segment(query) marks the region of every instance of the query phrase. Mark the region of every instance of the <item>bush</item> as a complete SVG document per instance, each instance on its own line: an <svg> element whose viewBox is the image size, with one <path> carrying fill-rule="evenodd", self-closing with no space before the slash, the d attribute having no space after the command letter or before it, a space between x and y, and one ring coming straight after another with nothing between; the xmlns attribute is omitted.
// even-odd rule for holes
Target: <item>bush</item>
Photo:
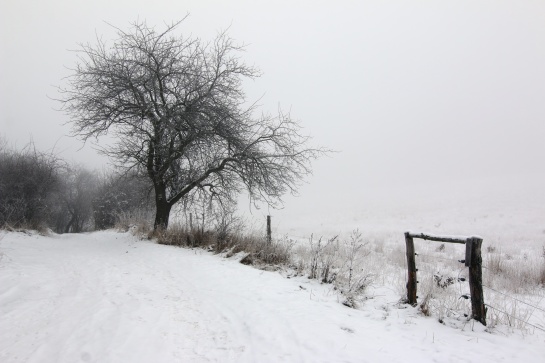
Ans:
<svg viewBox="0 0 545 363"><path fill-rule="evenodd" d="M341 266L335 283L337 287L343 294L346 298L345 306L355 307L359 296L363 295L365 288L371 283L371 275L365 264L365 259L370 253L368 249L368 242L364 242L360 230L353 230L348 240L345 241L341 256Z"/></svg>
<svg viewBox="0 0 545 363"><path fill-rule="evenodd" d="M97 229L104 229L118 226L127 230L130 226L137 225L142 232L148 227L150 218L149 211L153 209L149 184L146 180L138 178L136 174L122 175L106 174L100 178L96 174L80 166L72 166L52 153L45 153L37 151L31 142L21 150L8 149L6 141L0 140L0 228L29 229L45 230L49 227L58 233L79 232Z"/></svg>
<svg viewBox="0 0 545 363"><path fill-rule="evenodd" d="M309 279L316 279L324 283L333 283L335 289L344 296L343 304L350 307L356 307L364 293L367 286L371 283L373 275L366 258L371 252L368 242L363 241L362 235L358 230L354 230L347 240L339 241L337 236L325 241L321 238L315 241L312 235L307 245L298 246L296 253L291 259L296 260L296 266L300 273L307 275Z"/></svg>
<svg viewBox="0 0 545 363"><path fill-rule="evenodd" d="M149 182L135 174L121 175L110 174L102 176L102 181L95 198L92 203L93 207L93 215L96 229L100 230L114 227L124 230L128 230L131 226L135 225L144 231L151 222L151 212L153 208Z"/></svg>
<svg viewBox="0 0 545 363"><path fill-rule="evenodd" d="M0 226L6 227L11 226L17 228L24 227L34 229L42 229L46 226L57 199L60 183L59 171L62 163L55 155L37 152L32 142L19 151L7 148L4 141L0 146Z"/></svg>

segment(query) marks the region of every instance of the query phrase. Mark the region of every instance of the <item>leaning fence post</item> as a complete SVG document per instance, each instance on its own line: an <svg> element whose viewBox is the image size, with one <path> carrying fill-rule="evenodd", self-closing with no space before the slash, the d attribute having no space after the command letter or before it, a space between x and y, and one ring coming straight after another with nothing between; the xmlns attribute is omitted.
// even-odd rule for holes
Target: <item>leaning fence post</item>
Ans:
<svg viewBox="0 0 545 363"><path fill-rule="evenodd" d="M414 242L412 237L408 231L405 234L406 247L407 263L408 271L407 294L407 299L409 304L416 307L417 301L417 281L416 272L417 272L415 260L415 255Z"/></svg>
<svg viewBox="0 0 545 363"><path fill-rule="evenodd" d="M267 243L270 244L272 240L271 231L271 216L269 215L267 215L267 231L266 229L267 237Z"/></svg>
<svg viewBox="0 0 545 363"><path fill-rule="evenodd" d="M470 261L469 266L469 280L472 311L472 317L486 326L486 308L484 302L484 297L482 283L482 262L481 251L482 239L477 237L473 237L467 240L471 245Z"/></svg>

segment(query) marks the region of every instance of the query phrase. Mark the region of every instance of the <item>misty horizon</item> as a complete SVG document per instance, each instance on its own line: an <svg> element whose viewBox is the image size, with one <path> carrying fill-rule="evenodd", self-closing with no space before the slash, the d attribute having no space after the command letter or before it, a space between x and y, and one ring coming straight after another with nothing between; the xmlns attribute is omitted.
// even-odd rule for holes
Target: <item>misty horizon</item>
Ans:
<svg viewBox="0 0 545 363"><path fill-rule="evenodd" d="M390 213L468 207L475 205L490 209L501 209L503 205L540 211L545 202L543 158L545 154L545 46L545 4L529 1L426 3L386 2L342 3L334 7L318 2L258 4L243 1L212 4L196 2L154 4L115 2L96 2L92 5L58 1L30 5L9 1L1 16L2 44L0 136L20 148L32 139L39 150L55 150L63 158L96 170L102 169L109 161L78 139L69 137L68 117L57 109L56 90L78 59L73 51L79 43L93 43L98 35L107 41L113 40L113 30L108 24L124 28L137 18L158 27L189 15L178 31L211 40L220 29L226 29L236 41L247 44L243 59L261 69L263 76L245 84L249 102L259 100L261 112L274 114L280 107L303 124L303 132L312 136L312 144L338 151L315 162L314 173L299 189L299 197L284 196L284 209L272 212L287 230L295 228L297 216L326 220L350 219L372 211ZM254 214L272 213L265 207Z"/></svg>

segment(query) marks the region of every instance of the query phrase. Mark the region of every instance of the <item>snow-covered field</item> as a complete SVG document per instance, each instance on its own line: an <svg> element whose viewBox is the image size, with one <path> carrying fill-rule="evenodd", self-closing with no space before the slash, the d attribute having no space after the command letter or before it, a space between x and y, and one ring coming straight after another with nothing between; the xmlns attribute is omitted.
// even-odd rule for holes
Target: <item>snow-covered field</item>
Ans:
<svg viewBox="0 0 545 363"><path fill-rule="evenodd" d="M138 240L130 234L112 231L48 236L0 231L0 362L386 362L543 362L545 355L545 333L538 330L503 329L502 325L489 330L478 323L440 324L435 317L425 317L415 308L399 304L399 291L388 283L388 279L378 279L366 291L367 299L356 310L343 306L333 288L302 276L288 278L288 273L263 271L238 263L236 256L229 259L197 249L184 249Z"/></svg>

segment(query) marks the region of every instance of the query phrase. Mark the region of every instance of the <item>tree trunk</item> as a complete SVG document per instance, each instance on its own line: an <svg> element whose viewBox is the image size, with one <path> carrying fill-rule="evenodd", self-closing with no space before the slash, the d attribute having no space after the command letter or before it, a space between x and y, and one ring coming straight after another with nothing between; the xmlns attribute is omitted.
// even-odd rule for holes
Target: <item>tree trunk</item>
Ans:
<svg viewBox="0 0 545 363"><path fill-rule="evenodd" d="M166 202L162 202L156 201L156 214L155 218L154 227L155 230L160 229L166 229L168 226L170 210L171 210L171 206Z"/></svg>
<svg viewBox="0 0 545 363"><path fill-rule="evenodd" d="M74 216L72 215L70 220L67 225L66 225L64 229L64 233L69 233L71 227L74 222Z"/></svg>
<svg viewBox="0 0 545 363"><path fill-rule="evenodd" d="M172 206L166 199L166 189L164 185L155 185L156 215L154 225L154 230L161 229L166 229L168 226L170 211Z"/></svg>

